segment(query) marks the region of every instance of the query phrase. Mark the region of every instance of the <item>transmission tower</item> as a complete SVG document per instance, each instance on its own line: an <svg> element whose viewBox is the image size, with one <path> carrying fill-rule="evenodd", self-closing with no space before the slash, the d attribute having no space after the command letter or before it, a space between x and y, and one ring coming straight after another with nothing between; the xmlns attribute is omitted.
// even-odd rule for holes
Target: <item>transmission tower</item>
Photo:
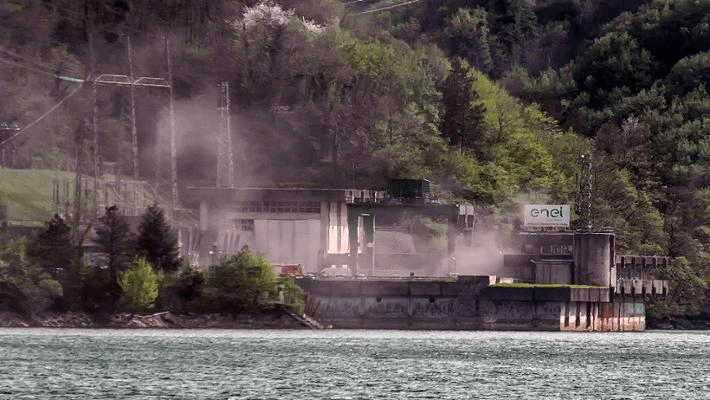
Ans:
<svg viewBox="0 0 710 400"><path fill-rule="evenodd" d="M232 143L230 115L230 99L228 82L223 82L218 85L221 89L221 97L219 109L223 125L219 133L217 143L218 147L217 152L217 187L233 187L234 183L234 164Z"/></svg>
<svg viewBox="0 0 710 400"><path fill-rule="evenodd" d="M136 124L136 114L135 87L146 87L169 88L170 94L171 141L174 136L173 108L172 104L173 98L172 93L171 76L169 55L166 51L166 58L168 58L168 79L157 77L144 77L134 78L132 50L130 35L127 35L127 52L129 75L115 74L101 74L92 80L95 88L97 84L129 87L130 91L130 111L131 145L131 149L133 177L133 209L137 210L138 185L140 169L138 159L138 142ZM98 175L98 146L97 133L94 133L94 173ZM175 207L176 202L176 190L174 187L173 192L173 207ZM174 160L170 168L175 176L175 166ZM174 150L171 153L174 159ZM97 185L94 190L98 190Z"/></svg>
<svg viewBox="0 0 710 400"><path fill-rule="evenodd" d="M593 227L592 214L593 196L592 175L592 158L591 154L582 154L579 159L581 172L580 183L580 188L578 206L578 210L580 217L580 227L589 231L592 231Z"/></svg>

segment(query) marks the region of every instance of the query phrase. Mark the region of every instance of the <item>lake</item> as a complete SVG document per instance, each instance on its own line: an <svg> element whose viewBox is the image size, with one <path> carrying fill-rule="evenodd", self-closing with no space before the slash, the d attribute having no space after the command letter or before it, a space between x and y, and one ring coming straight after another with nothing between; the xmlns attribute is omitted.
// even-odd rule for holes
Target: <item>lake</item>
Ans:
<svg viewBox="0 0 710 400"><path fill-rule="evenodd" d="M653 331L638 333L587 333L333 330L118 330L28 329L0 329L0 399L336 399L710 399L710 332L692 331Z"/></svg>

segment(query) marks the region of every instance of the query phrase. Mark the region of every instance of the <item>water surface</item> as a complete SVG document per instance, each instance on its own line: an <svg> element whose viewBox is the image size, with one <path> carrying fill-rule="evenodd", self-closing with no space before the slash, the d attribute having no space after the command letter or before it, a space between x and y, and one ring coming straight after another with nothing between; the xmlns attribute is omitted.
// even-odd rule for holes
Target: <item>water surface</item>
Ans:
<svg viewBox="0 0 710 400"><path fill-rule="evenodd" d="M320 331L288 330L118 330L0 329L0 399L93 399L98 398L177 399L595 399L710 399L710 332L570 333L333 330Z"/></svg>

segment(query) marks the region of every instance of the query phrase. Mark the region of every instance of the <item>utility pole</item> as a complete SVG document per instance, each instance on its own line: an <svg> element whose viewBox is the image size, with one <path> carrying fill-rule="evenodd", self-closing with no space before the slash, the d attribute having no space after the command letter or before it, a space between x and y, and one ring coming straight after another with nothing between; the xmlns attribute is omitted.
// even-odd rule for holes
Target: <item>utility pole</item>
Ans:
<svg viewBox="0 0 710 400"><path fill-rule="evenodd" d="M223 128L218 137L217 160L217 187L234 187L234 164L232 142L230 116L230 102L229 85L226 81L219 84L222 93L219 110L223 124Z"/></svg>
<svg viewBox="0 0 710 400"><path fill-rule="evenodd" d="M138 145L136 123L135 96L134 73L133 68L132 49L130 35L127 35L127 52L129 68L129 78L132 83L130 87L131 127L132 147L133 179L133 198L132 200L134 212L137 212L137 184L139 179L138 154Z"/></svg>
<svg viewBox="0 0 710 400"><path fill-rule="evenodd" d="M95 57L93 43L93 32L90 28L88 37L89 41L90 65L90 77L92 88L92 97L93 101L92 112L92 120L91 124L93 143L93 158L94 204L95 212L93 217L98 218L99 210L98 203L99 205L99 187L98 183L99 175L99 154L97 118L98 118L98 107L97 90L96 83L92 80L95 76Z"/></svg>
<svg viewBox="0 0 710 400"><path fill-rule="evenodd" d="M176 134L174 112L174 100L172 76L172 67L167 36L165 36L165 51L167 63L168 75L169 100L170 122L170 142L171 164L172 197L172 211L173 221L176 221L175 211L178 204L177 170L176 163Z"/></svg>

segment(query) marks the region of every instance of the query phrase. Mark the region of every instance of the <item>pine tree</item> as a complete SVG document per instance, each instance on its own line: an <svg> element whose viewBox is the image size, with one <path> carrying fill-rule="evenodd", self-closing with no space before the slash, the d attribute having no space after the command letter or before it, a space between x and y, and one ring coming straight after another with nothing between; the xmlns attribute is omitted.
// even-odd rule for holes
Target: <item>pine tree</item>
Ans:
<svg viewBox="0 0 710 400"><path fill-rule="evenodd" d="M75 254L75 248L72 242L72 234L71 229L60 215L54 214L51 220L46 223L46 229L37 235L37 240L28 245L28 255L43 267L45 271L55 274L58 270L67 268L71 266L74 260Z"/></svg>
<svg viewBox="0 0 710 400"><path fill-rule="evenodd" d="M155 203L149 207L143 215L139 228L137 244L139 254L145 256L147 260L159 270L167 272L172 272L177 270L181 263L177 241L171 230L171 228L167 222L162 209Z"/></svg>
<svg viewBox="0 0 710 400"><path fill-rule="evenodd" d="M119 215L116 205L106 208L104 215L99 218L99 223L96 228L96 233L97 237L95 241L100 247L102 252L107 256L107 262L110 272L111 281L115 282L118 276L119 271L123 269L130 259L135 247L135 239L130 227L123 217Z"/></svg>
<svg viewBox="0 0 710 400"><path fill-rule="evenodd" d="M444 83L443 94L443 101L445 112L442 122L442 135L453 145L460 145L464 147L474 149L483 134L483 119L485 112L485 107L479 103L479 96L474 90L473 86L475 78L469 74L469 67L465 60L457 59L453 61L453 69Z"/></svg>

